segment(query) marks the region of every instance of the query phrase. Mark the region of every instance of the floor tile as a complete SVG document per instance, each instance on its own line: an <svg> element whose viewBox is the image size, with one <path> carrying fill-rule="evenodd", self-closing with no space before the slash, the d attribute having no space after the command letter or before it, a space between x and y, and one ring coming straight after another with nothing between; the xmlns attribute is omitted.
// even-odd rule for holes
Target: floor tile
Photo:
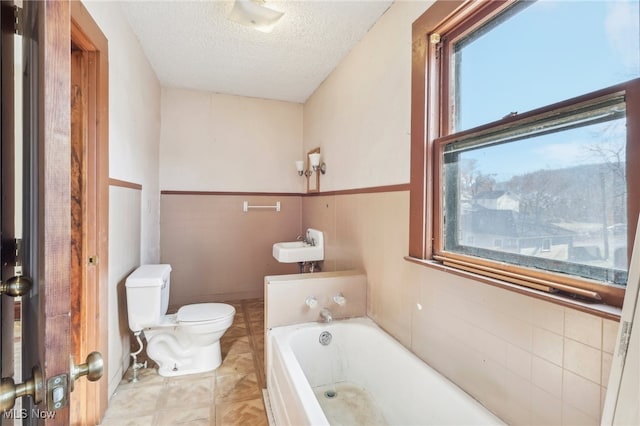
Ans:
<svg viewBox="0 0 640 426"><path fill-rule="evenodd" d="M234 402L251 399L260 398L261 395L258 383L257 375L255 372L243 375L235 375L221 376L216 378L215 403L227 402Z"/></svg>
<svg viewBox="0 0 640 426"><path fill-rule="evenodd" d="M153 414L158 401L164 390L163 385L151 385L147 386L134 388L130 387L124 389L118 388L111 398L108 410L108 414L113 417L124 418L142 416Z"/></svg>
<svg viewBox="0 0 640 426"><path fill-rule="evenodd" d="M190 380L168 380L162 391L158 406L164 408L185 408L185 397L188 397L189 404L195 406L210 404L213 402L214 386L214 377Z"/></svg>
<svg viewBox="0 0 640 426"><path fill-rule="evenodd" d="M247 425L256 426L267 426L268 424L262 398L233 403L218 404L216 408L216 424L219 426L243 426Z"/></svg>
<svg viewBox="0 0 640 426"><path fill-rule="evenodd" d="M226 338L245 336L249 334L249 331L246 322L234 322L232 325L227 331L223 337L228 337Z"/></svg>
<svg viewBox="0 0 640 426"><path fill-rule="evenodd" d="M264 321L265 320L261 319L257 321L251 321L249 324L250 333L253 335L258 335L256 334L264 333Z"/></svg>
<svg viewBox="0 0 640 426"><path fill-rule="evenodd" d="M155 367L138 370L138 381L134 383L130 381L133 372L128 371L111 398L102 425L132 426L181 425L197 426L202 425L268 425L261 391L264 386L264 362L263 299L226 302L235 306L236 314L233 324L221 339L222 365L214 371L201 374L170 377L159 376ZM143 351L139 359L146 357Z"/></svg>
<svg viewBox="0 0 640 426"><path fill-rule="evenodd" d="M247 314L249 322L265 321L264 320L264 313L262 308L255 308L253 309L249 309L247 310Z"/></svg>
<svg viewBox="0 0 640 426"><path fill-rule="evenodd" d="M221 351L223 358L231 354L245 353L252 352L252 348L249 336L240 336L236 337L223 338L221 341Z"/></svg>
<svg viewBox="0 0 640 426"><path fill-rule="evenodd" d="M146 426L153 425L153 415L149 415L141 417L117 418L106 417L101 424L103 426Z"/></svg>
<svg viewBox="0 0 640 426"><path fill-rule="evenodd" d="M240 353L236 354L234 353L227 355L225 361L218 369L216 375L218 377L232 374L236 375L241 374L247 374L255 372L254 358L253 353L250 352L246 353Z"/></svg>
<svg viewBox="0 0 640 426"><path fill-rule="evenodd" d="M157 412L154 418L154 425L162 426L185 425L193 426L198 425L206 425L215 424L215 407L210 404L202 406L191 406L172 409L162 410Z"/></svg>

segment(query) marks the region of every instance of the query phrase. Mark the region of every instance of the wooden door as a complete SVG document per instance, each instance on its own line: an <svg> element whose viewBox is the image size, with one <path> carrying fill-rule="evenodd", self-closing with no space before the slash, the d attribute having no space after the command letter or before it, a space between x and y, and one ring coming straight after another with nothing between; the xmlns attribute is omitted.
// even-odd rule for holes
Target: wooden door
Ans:
<svg viewBox="0 0 640 426"><path fill-rule="evenodd" d="M87 346L71 345L72 317L91 338L84 339L87 345L106 352L106 309L102 309L99 300L106 291L106 263L93 271L92 291L86 291L85 279L76 280L75 290L94 297L82 306L71 309L71 260L72 232L71 197L72 155L70 107L71 45L71 4L66 0L24 1L19 25L23 42L23 112L22 145L24 162L21 175L23 203L22 208L23 219L21 260L23 274L31 278L32 284L29 293L23 297L22 334L22 386L17 387L9 376L13 354L2 348L3 372L0 403L5 411L21 393L30 396L22 398L22 411L9 410L5 418L20 416L25 424L97 424L106 407L106 382L95 391L83 386L71 417L70 402L75 379L86 374L96 381L102 374L102 360L100 355L88 357L95 362L77 368L69 364L82 361L69 355L86 350ZM13 103L3 99L2 160L2 187L12 188L10 180L14 175L11 160L13 138L5 124L13 119L9 109ZM94 226L90 229L99 253L107 250L106 204L105 189L91 195L102 202L101 210L89 212L104 225L98 229ZM10 257L15 257L15 248L4 237L11 235L13 213L3 225L3 261L9 275L13 270ZM2 0L3 37L2 41L3 83L5 79L4 65L6 54L5 45L13 46L12 34L5 30L5 23L13 25L14 17L6 14L9 1ZM98 117L104 117L107 111L102 111L85 122L93 122L93 133L97 127ZM106 81L107 75L94 72L94 81ZM7 189L7 200L1 207L11 209L11 195ZM100 175L106 173L105 160L100 162ZM83 264L84 251L75 262L75 266ZM97 154L92 146L85 151ZM104 160L106 144L100 154ZM108 126L106 118L100 125ZM90 60L98 58L95 52ZM106 84L101 93L106 94ZM11 332L3 332L3 338Z"/></svg>
<svg viewBox="0 0 640 426"><path fill-rule="evenodd" d="M53 1L29 2L23 3L23 61L24 73L23 118L24 122L23 143L24 170L23 209L23 273L33 279L32 291L23 302L23 380L33 377L33 368L40 368L43 381L43 396L36 398L23 398L23 406L29 414L26 419L26 424L37 424L44 421L31 413L42 413L46 424L69 424L68 398L69 394L70 336L69 270L70 260L70 207L69 78L69 3ZM55 402L53 397L55 385L60 390Z"/></svg>

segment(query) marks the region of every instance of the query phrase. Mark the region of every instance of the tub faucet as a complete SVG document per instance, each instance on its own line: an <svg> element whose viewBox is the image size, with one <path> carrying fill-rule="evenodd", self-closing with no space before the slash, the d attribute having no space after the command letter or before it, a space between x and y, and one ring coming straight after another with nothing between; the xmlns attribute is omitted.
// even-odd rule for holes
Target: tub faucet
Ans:
<svg viewBox="0 0 640 426"><path fill-rule="evenodd" d="M327 323L331 323L333 318L332 317L331 311L327 308L323 308L320 313L320 322Z"/></svg>

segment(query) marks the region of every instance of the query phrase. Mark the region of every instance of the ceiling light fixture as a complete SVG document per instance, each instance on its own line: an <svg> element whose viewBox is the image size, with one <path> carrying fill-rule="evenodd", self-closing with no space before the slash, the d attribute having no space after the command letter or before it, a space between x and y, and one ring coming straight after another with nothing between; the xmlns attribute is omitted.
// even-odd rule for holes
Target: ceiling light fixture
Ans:
<svg viewBox="0 0 640 426"><path fill-rule="evenodd" d="M259 31L267 33L271 32L277 23L282 17L284 13L265 7L265 0L235 0L234 6L228 18L243 25L249 26Z"/></svg>

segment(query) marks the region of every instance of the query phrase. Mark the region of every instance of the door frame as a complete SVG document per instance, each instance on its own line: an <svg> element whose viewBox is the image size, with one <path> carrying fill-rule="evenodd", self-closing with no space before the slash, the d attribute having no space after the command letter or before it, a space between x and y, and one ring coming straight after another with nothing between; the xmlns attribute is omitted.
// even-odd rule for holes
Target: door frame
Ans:
<svg viewBox="0 0 640 426"><path fill-rule="evenodd" d="M0 188L0 214L1 236L0 250L1 254L0 278L3 282L15 275L15 256L9 256L15 236L15 157L15 135L19 132L15 127L15 90L14 35L9 25L11 21L6 15L13 15L14 1L3 0L0 2L2 26L0 49L2 65L0 88L0 97L2 98L0 120L0 136L2 140L0 152L1 174L0 180L3 184ZM0 296L0 318L1 322L0 343L0 355L1 353L0 372L2 377L15 376L16 370L21 364L14 361L14 338L15 302L12 297ZM0 423L7 423L3 417Z"/></svg>
<svg viewBox="0 0 640 426"><path fill-rule="evenodd" d="M86 60L86 130L84 134L83 152L85 161L86 207L83 216L86 231L83 237L84 252L87 256L82 280L74 280L71 284L71 294L81 294L81 305L79 310L73 309L71 313L71 327L80 327L80 345L72 354L76 363L83 363L90 352L99 351L103 356L105 371L102 378L94 384L82 379L71 396L71 424L98 424L106 411L108 401L108 318L108 216L109 212L108 151L108 40L80 1L71 1L70 14L71 19L70 34L71 42L81 50ZM88 256L96 256L97 264L88 265Z"/></svg>

